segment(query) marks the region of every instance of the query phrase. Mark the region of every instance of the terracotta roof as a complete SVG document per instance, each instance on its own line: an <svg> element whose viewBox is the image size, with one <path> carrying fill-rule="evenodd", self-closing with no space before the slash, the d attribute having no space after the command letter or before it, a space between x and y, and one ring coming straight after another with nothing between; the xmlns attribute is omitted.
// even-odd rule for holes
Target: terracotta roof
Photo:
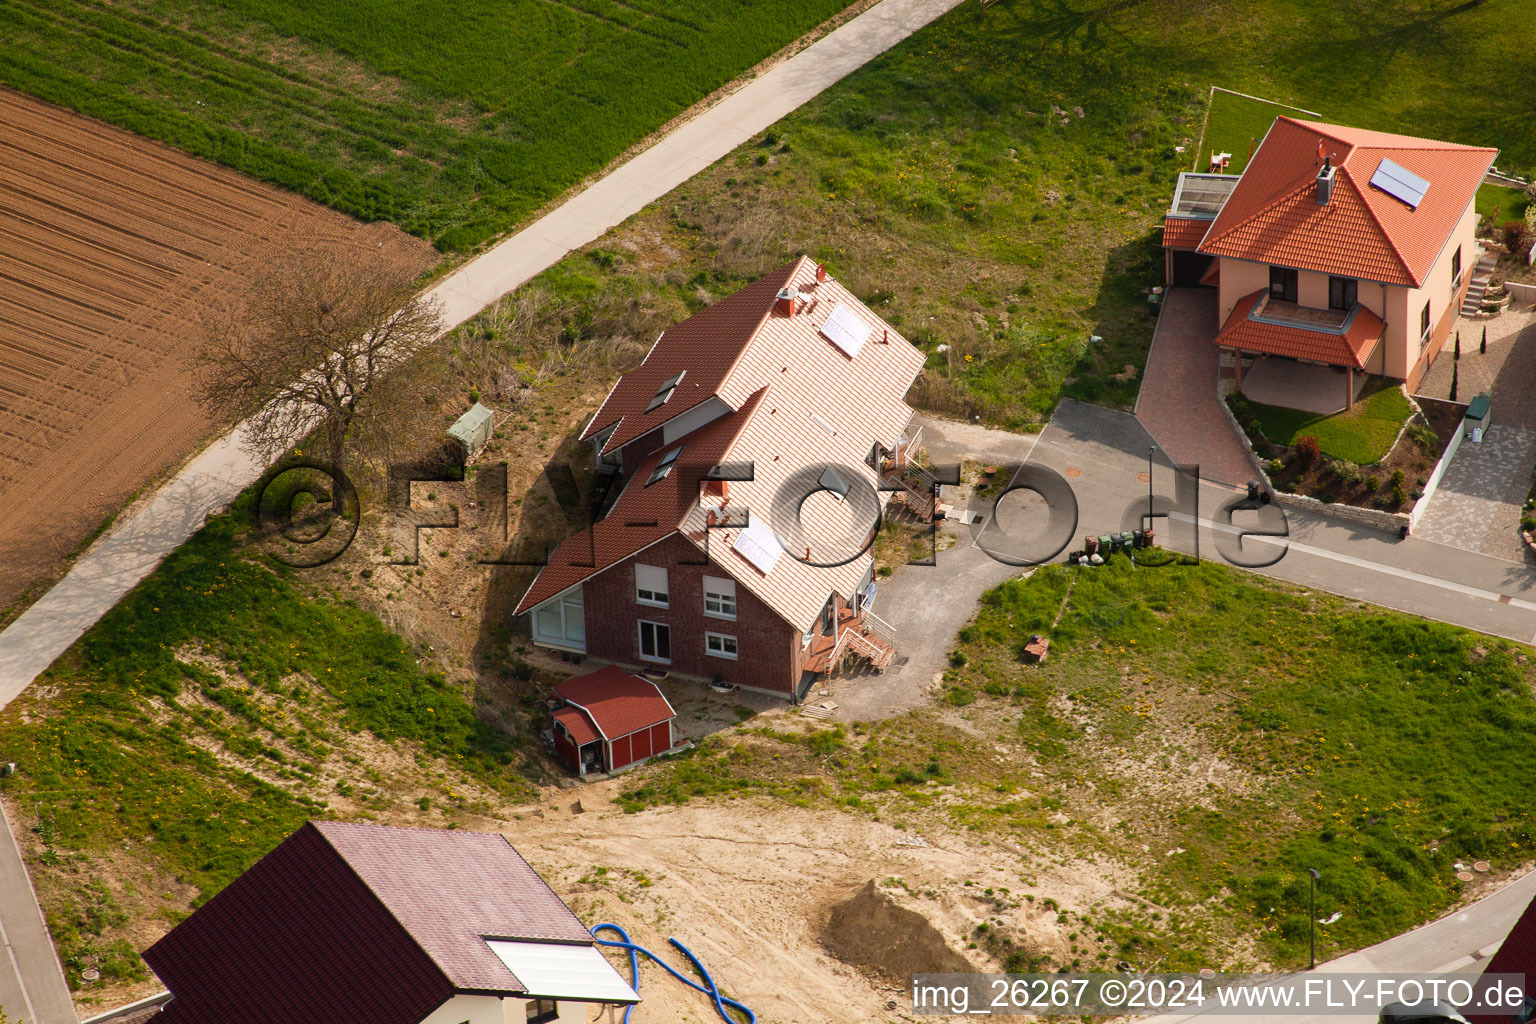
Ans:
<svg viewBox="0 0 1536 1024"><path fill-rule="evenodd" d="M1259 290L1239 300L1214 341L1216 345L1256 353L1265 353L1361 369L1383 334L1384 324L1378 316L1364 306L1356 306L1352 317L1340 332L1283 324L1261 319L1265 314L1261 304L1268 296L1267 290Z"/></svg>
<svg viewBox="0 0 1536 1024"><path fill-rule="evenodd" d="M1164 219L1162 242L1164 248L1197 249L1212 223L1209 219L1188 219L1168 216Z"/></svg>
<svg viewBox="0 0 1536 1024"><path fill-rule="evenodd" d="M582 746L599 739L599 735L590 719L581 709L567 706L557 709L552 713L552 717L563 725L577 746Z"/></svg>
<svg viewBox="0 0 1536 1024"><path fill-rule="evenodd" d="M775 295L787 283L799 264L797 260L662 332L641 366L622 377L582 434L582 440L612 425L619 424L602 449L611 452L715 396L772 307ZM685 370L685 377L667 403L645 412L664 381Z"/></svg>
<svg viewBox="0 0 1536 1024"><path fill-rule="evenodd" d="M772 522L782 546L793 543L798 554L809 544L816 562L829 563L841 539L836 518L814 519L803 534L787 527L793 517L776 507L790 478L818 464L833 463L844 477L862 479L874 495L879 482L864 461L875 441L892 446L913 416L903 398L926 358L832 278L817 282L815 262L803 258L769 279L776 287L754 292L752 302L762 304L762 314L715 393L734 412L652 452L632 476L607 518L561 544L519 603L519 615L678 530L794 627L808 628L833 590L849 597L872 559L868 553L840 566L811 565L796 557L781 557L770 573L762 573L733 549L736 531L706 530L706 509L699 504L698 480L719 463L752 463L754 480L729 482L731 508L750 508L755 519ZM852 358L820 333L830 316L841 306L844 316L868 329L867 341ZM790 317L771 311L780 283L815 299ZM643 486L656 462L680 443L684 449L679 465L665 481ZM733 315L739 323L748 313L738 305ZM652 359L668 341L669 330L653 351ZM626 386L622 379L608 402Z"/></svg>
<svg viewBox="0 0 1536 1024"><path fill-rule="evenodd" d="M709 470L724 461L731 440L744 427L761 396L748 401L739 412L716 419L672 444L663 446L649 454L626 483L625 488L606 517L558 545L513 612L522 613L676 532L685 514L698 503L698 483ZM670 475L653 484L645 485L660 459L681 445L683 452Z"/></svg>
<svg viewBox="0 0 1536 1024"><path fill-rule="evenodd" d="M1420 286L1470 204L1497 150L1298 120L1283 116L1277 118L1199 247L1201 252L1399 285ZM1416 210L1368 183L1386 158L1430 181L1430 187ZM1337 170L1329 204L1319 204L1315 197L1315 179L1322 162L1321 152L1332 158Z"/></svg>
<svg viewBox="0 0 1536 1024"><path fill-rule="evenodd" d="M1202 275L1199 281L1200 285L1219 286L1220 280L1220 271L1221 261L1218 259L1213 259L1208 267Z"/></svg>
<svg viewBox="0 0 1536 1024"><path fill-rule="evenodd" d="M676 712L655 684L615 666L606 666L592 673L567 680L553 687L557 695L584 710L605 738L613 740L676 718Z"/></svg>
<svg viewBox="0 0 1536 1024"><path fill-rule="evenodd" d="M156 1021L241 1024L329 1024L342 1019L415 1024L457 991L518 994L527 990L483 940L483 936L591 944L590 933L501 835L454 830L407 829L357 823L309 822L145 952L143 957L175 996Z"/></svg>

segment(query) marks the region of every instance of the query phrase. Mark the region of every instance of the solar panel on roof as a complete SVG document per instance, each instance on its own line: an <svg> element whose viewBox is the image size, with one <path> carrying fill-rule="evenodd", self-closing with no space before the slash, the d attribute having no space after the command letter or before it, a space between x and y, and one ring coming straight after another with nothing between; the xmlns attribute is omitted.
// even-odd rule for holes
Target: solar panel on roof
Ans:
<svg viewBox="0 0 1536 1024"><path fill-rule="evenodd" d="M486 939L486 944L516 977L530 996L599 1002L633 1003L638 1001L638 996L594 946L494 939Z"/></svg>
<svg viewBox="0 0 1536 1024"><path fill-rule="evenodd" d="M749 514L749 525L740 532L732 548L765 575L771 572L782 553L782 547L768 523L754 514Z"/></svg>
<svg viewBox="0 0 1536 1024"><path fill-rule="evenodd" d="M1370 180L1370 185L1390 195L1406 204L1411 209L1416 209L1421 203L1430 186L1430 182L1388 158L1383 158L1380 164Z"/></svg>
<svg viewBox="0 0 1536 1024"><path fill-rule="evenodd" d="M870 332L870 326L866 323L845 304L839 303L820 328L820 333L851 358L856 358Z"/></svg>

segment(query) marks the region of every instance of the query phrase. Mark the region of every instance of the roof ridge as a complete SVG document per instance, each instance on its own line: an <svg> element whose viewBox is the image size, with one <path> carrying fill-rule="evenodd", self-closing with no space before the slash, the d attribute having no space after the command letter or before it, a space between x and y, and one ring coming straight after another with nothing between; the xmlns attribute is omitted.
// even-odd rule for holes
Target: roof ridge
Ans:
<svg viewBox="0 0 1536 1024"><path fill-rule="evenodd" d="M450 973L434 954L425 947L398 916L394 910L362 876L347 856L334 845L316 820L308 820L303 827L310 827L323 841L349 873L378 905L406 938L439 972L443 980L452 991L458 992L458 986Z"/></svg>
<svg viewBox="0 0 1536 1024"><path fill-rule="evenodd" d="M1400 266L1415 288L1422 286L1422 281L1409 265L1392 235L1382 223L1365 195L1363 190L1355 180L1353 174L1347 172L1343 177L1355 191L1363 207Z"/></svg>
<svg viewBox="0 0 1536 1024"><path fill-rule="evenodd" d="M775 301L770 301L740 348L731 364L721 377L721 387L723 387L740 365L745 355L761 333L764 326L773 313L775 305ZM789 265L789 271L781 288L787 287L797 276L802 266L810 261L809 255L802 254Z"/></svg>
<svg viewBox="0 0 1536 1024"><path fill-rule="evenodd" d="M1201 251L1205 245L1219 241L1288 200L1296 193L1305 189L1307 185L1316 179L1309 171L1294 183L1276 192L1269 202L1239 219L1220 233L1214 233L1209 229L1199 244L1197 251ZM1212 229L1216 226L1213 220Z"/></svg>

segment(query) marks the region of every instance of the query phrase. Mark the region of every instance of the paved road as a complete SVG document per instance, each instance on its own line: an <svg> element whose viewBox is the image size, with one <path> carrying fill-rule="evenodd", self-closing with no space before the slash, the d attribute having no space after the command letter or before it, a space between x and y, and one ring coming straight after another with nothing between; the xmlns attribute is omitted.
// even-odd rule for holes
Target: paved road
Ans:
<svg viewBox="0 0 1536 1024"><path fill-rule="evenodd" d="M24 862L1 806L0 821L7 825L0 836L0 1009L6 1016L23 1024L74 1024L76 1018L71 997L42 914L38 906Z"/></svg>
<svg viewBox="0 0 1536 1024"><path fill-rule="evenodd" d="M445 330L451 330L578 247L592 241L834 83L959 4L962 0L884 0L680 127L537 222L461 268L428 293L441 303ZM216 511L225 507L266 468L243 450L244 427L238 427L197 456L166 485L77 562L68 575L0 634L0 707L11 700ZM64 982L45 929L40 937L31 922L42 921L9 829L0 842L0 928L15 933L16 948L29 952L0 962L0 996L7 1011L31 1024L73 1024L77 1020L65 988L62 1005L56 997ZM12 1006L24 988L32 999Z"/></svg>
<svg viewBox="0 0 1536 1024"><path fill-rule="evenodd" d="M1536 871L1527 874L1480 901L1447 916L1373 946L1318 966L1317 973L1397 973L1436 974L1460 972L1478 973L1536 895ZM1176 1024L1197 1020L1202 1024L1248 1024L1260 1020L1276 1024L1364 1024L1376 1021L1376 1013L1371 1010L1358 1014L1322 1015L1276 1013L1260 1017L1223 1014L1216 1012L1159 1015L1147 1019L1152 1024Z"/></svg>

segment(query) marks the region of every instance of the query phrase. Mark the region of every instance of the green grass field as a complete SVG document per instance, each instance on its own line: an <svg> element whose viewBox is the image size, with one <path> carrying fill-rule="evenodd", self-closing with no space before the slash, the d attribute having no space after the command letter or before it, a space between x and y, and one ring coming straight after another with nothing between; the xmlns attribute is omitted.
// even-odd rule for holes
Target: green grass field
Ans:
<svg viewBox="0 0 1536 1024"><path fill-rule="evenodd" d="M1298 410L1246 402L1247 408L1257 420L1265 437L1275 444L1291 448L1299 436L1315 436L1324 455L1359 465L1375 464L1390 451L1400 429L1414 411L1397 386L1386 386L1371 393L1363 394L1352 410L1324 416Z"/></svg>
<svg viewBox="0 0 1536 1024"><path fill-rule="evenodd" d="M1476 199L1476 210L1479 215L1488 218L1496 224L1502 224L1523 219L1529 202L1521 190L1494 185L1485 184L1479 188Z"/></svg>
<svg viewBox="0 0 1536 1024"><path fill-rule="evenodd" d="M1237 174L1242 172L1251 154L1263 140L1275 117L1283 115L1308 120L1320 119L1293 106L1257 99L1216 88L1211 95L1202 146L1197 147L1191 169L1200 172L1207 172L1211 153L1227 152L1232 155L1226 173Z"/></svg>
<svg viewBox="0 0 1536 1024"><path fill-rule="evenodd" d="M376 0L362 9L346 0L13 0L0 6L0 82L224 163L364 218L390 220L449 249L464 249L517 224L540 205L601 166L690 105L843 8L845 0L624 0L452 0L426 6L406 0Z"/></svg>
<svg viewBox="0 0 1536 1024"><path fill-rule="evenodd" d="M1119 959L1177 969L1242 964L1251 939L1271 965L1287 970L1307 962L1307 867L1319 869L1318 914L1341 918L1318 933L1320 960L1384 939L1433 917L1461 895L1454 862L1487 859L1499 870L1516 869L1536 851L1530 772L1536 771L1536 749L1523 739L1536 724L1529 650L1460 629L1273 583L1211 563L1135 568L1120 556L1091 572L1052 565L989 592L951 654L943 711L926 710L886 722L787 734L745 727L638 780L619 799L629 810L690 800L768 796L792 804L838 806L934 836L941 827L981 832L1055 864L1072 855L1122 866L1160 912L1121 918L1095 911L1092 930L1111 944L1083 950L1083 964ZM1050 658L1043 666L1022 663L1021 647L1033 632L1050 634Z"/></svg>
<svg viewBox="0 0 1536 1024"><path fill-rule="evenodd" d="M50 926L72 979L96 963L110 981L142 977L145 970L120 929L134 916L177 916L211 896L307 819L332 816L339 801L346 816L400 814L401 790L434 792L441 810L420 818L441 826L473 791L515 802L533 790L514 769L522 754L507 726L419 663L419 653L354 605L303 590L294 574L250 553L242 544L245 519L239 511L215 517L0 714L0 749L22 769L0 785L14 817L35 826L44 850L34 871ZM145 875L176 889L162 897ZM377 760L379 746L390 751L393 767Z"/></svg>

